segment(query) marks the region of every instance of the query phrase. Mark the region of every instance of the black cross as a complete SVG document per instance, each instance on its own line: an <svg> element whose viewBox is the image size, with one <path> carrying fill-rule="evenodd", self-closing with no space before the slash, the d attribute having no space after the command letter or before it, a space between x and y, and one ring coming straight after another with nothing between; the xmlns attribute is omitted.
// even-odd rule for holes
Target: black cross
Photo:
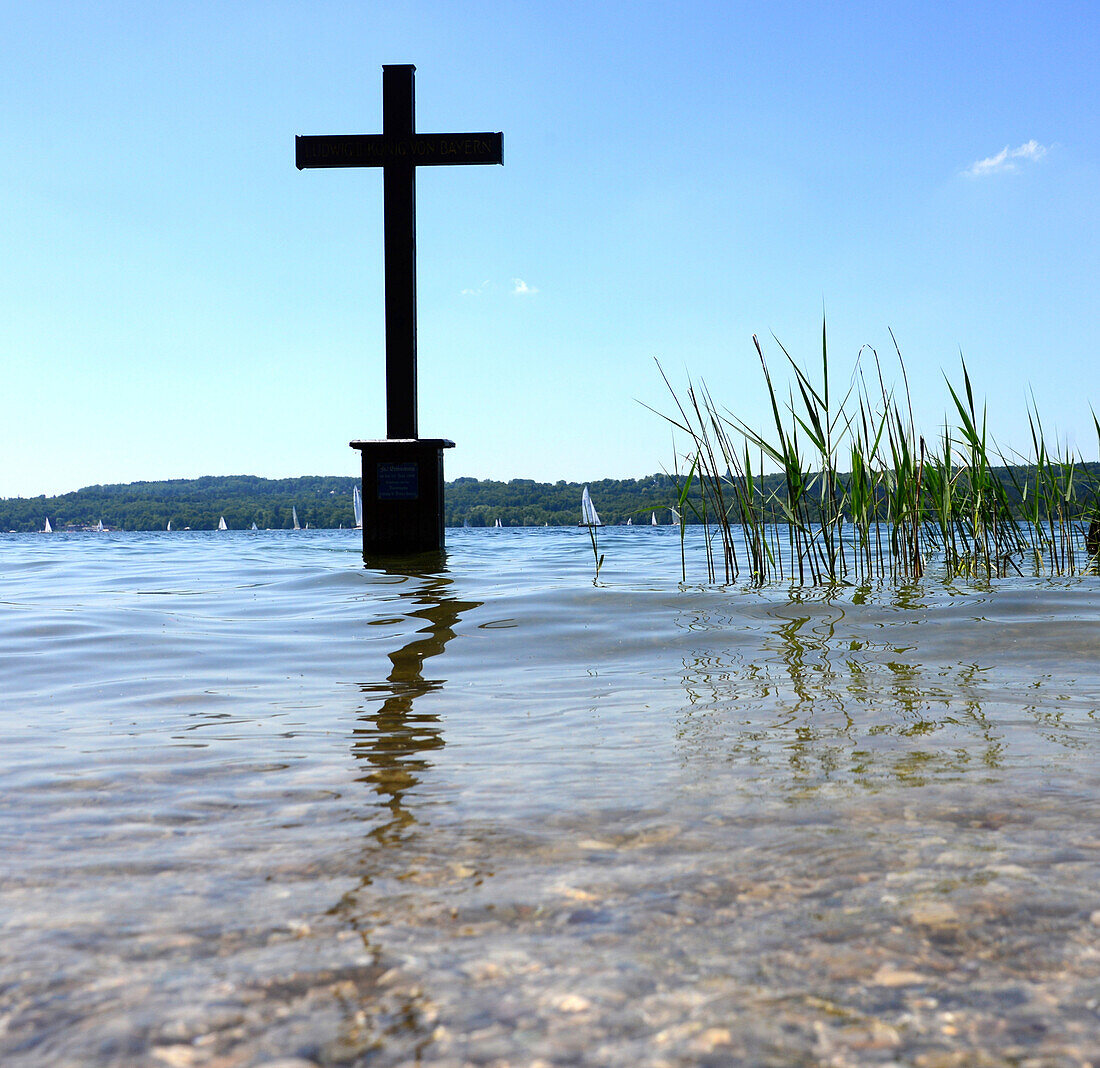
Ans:
<svg viewBox="0 0 1100 1068"><path fill-rule="evenodd" d="M417 402L415 175L416 166L502 163L502 133L424 134L414 132L414 65L384 65L383 70L383 134L368 135L296 136L296 168L383 167L384 207L387 439L417 439Z"/></svg>

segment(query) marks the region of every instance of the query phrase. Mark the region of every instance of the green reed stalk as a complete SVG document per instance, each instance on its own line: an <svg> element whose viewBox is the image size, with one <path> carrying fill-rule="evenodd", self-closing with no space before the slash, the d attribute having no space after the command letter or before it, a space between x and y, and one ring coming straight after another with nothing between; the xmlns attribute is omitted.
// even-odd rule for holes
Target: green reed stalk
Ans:
<svg viewBox="0 0 1100 1068"><path fill-rule="evenodd" d="M947 384L959 418L962 456L966 462L966 512L970 545L961 565L968 573L1001 576L1005 575L1013 557L1025 549L1026 545L1011 509L1004 486L992 473L991 448L987 436L987 413L984 404L979 418L968 371L964 360L962 367L966 404L948 379ZM998 457L1004 466L1004 456Z"/></svg>
<svg viewBox="0 0 1100 1068"><path fill-rule="evenodd" d="M599 574L604 561L604 554L600 553L598 547L598 540L595 524L588 524L588 530L590 538L592 550L594 555L594 573L593 584L598 584Z"/></svg>
<svg viewBox="0 0 1100 1068"><path fill-rule="evenodd" d="M801 429L817 452L816 501L811 505L807 495L805 513L811 551L822 572L831 582L842 578L847 569L840 526L846 497L838 471L837 443L848 429L843 410L851 394L851 390L834 410L830 405L830 382L826 323L823 317L821 389L817 388L784 347L777 341L795 374L802 405L800 415L791 402L789 410L796 427Z"/></svg>
<svg viewBox="0 0 1100 1068"><path fill-rule="evenodd" d="M699 461L698 452L693 460L691 468L680 490L676 509L674 511L680 527L680 541L682 576L682 581L686 582L686 548L685 544L686 534L685 503L688 497ZM709 578L713 583L713 569L709 573Z"/></svg>
<svg viewBox="0 0 1100 1068"><path fill-rule="evenodd" d="M929 453L925 473L928 507L932 515L936 541L944 554L946 566L951 574L958 569L960 557L959 546L959 521L956 475L952 461L952 439L950 427L945 419L942 437L942 454Z"/></svg>

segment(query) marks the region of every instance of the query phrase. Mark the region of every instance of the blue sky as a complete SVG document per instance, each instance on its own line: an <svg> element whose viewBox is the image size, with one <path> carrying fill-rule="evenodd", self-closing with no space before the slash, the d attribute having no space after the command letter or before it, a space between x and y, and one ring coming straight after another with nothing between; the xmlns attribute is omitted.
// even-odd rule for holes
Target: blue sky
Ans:
<svg viewBox="0 0 1100 1068"><path fill-rule="evenodd" d="M690 373L746 421L763 425L768 415L751 335L779 358L772 334L806 362L819 358L822 309L826 310L835 378L846 380L862 345L889 355L891 327L904 353L919 424L931 434L948 406L944 371L957 381L960 351L1004 445L1027 445L1026 402L1032 389L1048 429L1097 458L1089 402L1100 406L1100 363L1094 352L1100 319L1100 7L1093 3L896 4L457 2L1 3L0 86L5 150L0 156L0 340L4 384L0 441L0 496L52 494L92 483L224 474L356 474L349 439L385 436L381 172L294 169L294 135L381 131L381 65L417 64L417 128L427 131L503 130L505 167L428 168L418 173L420 433L455 439L447 477L578 479L642 476L673 464L671 432L638 402L669 408L654 357L678 384Z"/></svg>

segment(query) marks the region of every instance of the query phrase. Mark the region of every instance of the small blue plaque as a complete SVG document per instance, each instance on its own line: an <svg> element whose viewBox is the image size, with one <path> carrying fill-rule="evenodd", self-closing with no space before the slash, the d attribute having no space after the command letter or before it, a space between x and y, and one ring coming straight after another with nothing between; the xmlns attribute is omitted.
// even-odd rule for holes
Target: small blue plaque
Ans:
<svg viewBox="0 0 1100 1068"><path fill-rule="evenodd" d="M376 467L377 479L377 500L417 500L419 496L418 475L418 462L379 462Z"/></svg>

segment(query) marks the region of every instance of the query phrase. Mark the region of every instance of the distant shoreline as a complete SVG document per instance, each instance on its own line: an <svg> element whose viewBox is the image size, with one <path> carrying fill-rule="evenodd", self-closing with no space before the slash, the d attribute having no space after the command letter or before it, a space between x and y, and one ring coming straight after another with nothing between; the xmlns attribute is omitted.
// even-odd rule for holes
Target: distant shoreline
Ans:
<svg viewBox="0 0 1100 1068"><path fill-rule="evenodd" d="M40 532L48 518L54 532L95 529L98 523L115 530L164 531L170 521L174 530L214 530L223 516L229 529L292 529L294 510L302 527L329 529L353 526L352 491L361 481L355 476L303 476L285 479L268 479L257 476L205 476L198 478L88 486L62 495L0 499L0 532ZM678 497L675 481L668 475L657 474L638 479L603 479L586 482L542 483L523 478L504 482L463 477L446 483L445 523L449 527L494 526L498 517L504 526L577 525L580 515L580 500L584 485L588 485L606 525L646 521L654 515L662 526L672 521L671 507Z"/></svg>
<svg viewBox="0 0 1100 1068"><path fill-rule="evenodd" d="M170 521L174 530L214 530L223 516L229 529L292 529L295 509L302 527L329 529L354 526L352 492L361 482L356 476L306 476L272 480L257 476L205 476L198 478L90 486L54 497L0 498L0 532L42 532L47 518L55 532L96 528L98 522L113 530L164 531ZM445 523L448 528L494 526L499 518L503 526L574 526L579 522L581 494L587 484L604 525L674 523L680 487L674 477L661 473L634 479L604 479L547 483L517 478L506 482L463 477L445 484ZM1031 470L1025 465L1017 468L995 468L990 472L1004 484L1009 502L1017 500L1011 476ZM682 510L687 523L695 523L699 511L698 486L694 484ZM1078 466L1079 475L1100 483L1100 463L1082 462ZM783 476L774 473L756 481L766 495L780 487Z"/></svg>

